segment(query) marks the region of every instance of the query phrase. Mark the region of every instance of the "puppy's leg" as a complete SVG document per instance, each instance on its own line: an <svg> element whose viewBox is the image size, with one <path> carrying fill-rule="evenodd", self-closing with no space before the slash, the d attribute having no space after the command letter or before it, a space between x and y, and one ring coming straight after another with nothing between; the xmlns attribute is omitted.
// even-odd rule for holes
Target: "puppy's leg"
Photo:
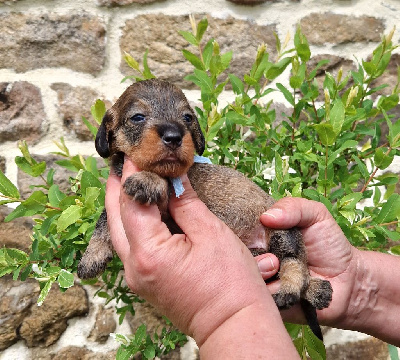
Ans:
<svg viewBox="0 0 400 360"><path fill-rule="evenodd" d="M269 251L273 253L279 258L280 262L279 278L281 283L279 291L273 295L275 302L280 309L285 309L289 308L299 301L302 294L308 286L310 277L306 261L306 257L304 245L299 231L295 229L289 230L271 230L270 235L270 240Z"/></svg>
<svg viewBox="0 0 400 360"><path fill-rule="evenodd" d="M96 226L87 248L78 265L77 271L79 278L84 279L94 278L104 271L108 262L112 259L113 255L112 245L107 224L107 216L105 208L99 218L96 224Z"/></svg>

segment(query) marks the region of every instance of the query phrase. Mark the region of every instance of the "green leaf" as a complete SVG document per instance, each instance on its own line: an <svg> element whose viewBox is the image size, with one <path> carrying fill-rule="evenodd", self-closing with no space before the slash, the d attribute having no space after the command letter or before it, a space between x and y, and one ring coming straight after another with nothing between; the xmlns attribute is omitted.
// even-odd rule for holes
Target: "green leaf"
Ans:
<svg viewBox="0 0 400 360"><path fill-rule="evenodd" d="M395 245L397 246L394 246L389 249L391 253L394 253L392 254L396 255L400 256L400 245Z"/></svg>
<svg viewBox="0 0 400 360"><path fill-rule="evenodd" d="M353 155L353 159L354 159L358 166L358 168L361 174L365 180L369 178L370 175L366 165L355 155Z"/></svg>
<svg viewBox="0 0 400 360"><path fill-rule="evenodd" d="M375 220L376 224L381 224L385 223L390 222L400 217L400 195L395 193L389 197L389 198L386 203L382 206L381 210Z"/></svg>
<svg viewBox="0 0 400 360"><path fill-rule="evenodd" d="M393 345L389 344L388 345L388 349L390 357L390 360L399 360L399 355L397 347Z"/></svg>
<svg viewBox="0 0 400 360"><path fill-rule="evenodd" d="M156 354L155 351L155 347L152 343L152 345L148 345L143 352L143 356L144 355L146 359L154 359Z"/></svg>
<svg viewBox="0 0 400 360"><path fill-rule="evenodd" d="M79 219L81 218L82 210L81 206L76 205L72 205L67 208L67 209L63 211L57 222L57 231L60 232L64 230L70 225L74 223Z"/></svg>
<svg viewBox="0 0 400 360"><path fill-rule="evenodd" d="M334 103L334 104L330 112L330 123L332 126L334 132L337 136L339 134L342 128L343 122L344 124L345 114L345 108L341 100L337 99Z"/></svg>
<svg viewBox="0 0 400 360"><path fill-rule="evenodd" d="M128 53L126 51L123 57L123 58L127 65L137 71L140 72L139 63Z"/></svg>
<svg viewBox="0 0 400 360"><path fill-rule="evenodd" d="M284 71L291 62L292 61L292 57L287 57L282 59L278 62L272 65L266 70L265 77L270 80L273 80L284 72Z"/></svg>
<svg viewBox="0 0 400 360"><path fill-rule="evenodd" d="M242 81L235 75L233 74L229 74L230 84L231 82L233 90L236 94L240 95L244 93L244 85Z"/></svg>
<svg viewBox="0 0 400 360"><path fill-rule="evenodd" d="M196 69L194 69L194 72L199 82L202 92L211 93L213 92L213 85L211 80L207 74L207 73L202 70Z"/></svg>
<svg viewBox="0 0 400 360"><path fill-rule="evenodd" d="M98 99L99 100L96 100L95 104L91 106L91 113L93 117L98 124L101 124L103 118L106 112L106 110L105 103L102 101Z"/></svg>
<svg viewBox="0 0 400 360"><path fill-rule="evenodd" d="M275 172L276 178L279 184L281 184L283 181L284 180L283 175L283 162L281 157L278 152L275 155Z"/></svg>
<svg viewBox="0 0 400 360"><path fill-rule="evenodd" d="M96 136L98 129L98 128L93 125L84 117L82 117L82 121L89 130L94 137Z"/></svg>
<svg viewBox="0 0 400 360"><path fill-rule="evenodd" d="M199 44L204 34L207 29L208 25L208 20L207 18L203 18L202 21L201 19L197 25L197 28L196 39Z"/></svg>
<svg viewBox="0 0 400 360"><path fill-rule="evenodd" d="M326 352L325 347L322 341L317 338L312 332L309 326L304 326L304 334L306 349L312 360L325 360L326 358Z"/></svg>
<svg viewBox="0 0 400 360"><path fill-rule="evenodd" d="M0 193L6 196L7 196L18 199L20 196L19 192L17 188L5 175L1 170L0 172Z"/></svg>
<svg viewBox="0 0 400 360"><path fill-rule="evenodd" d="M293 106L295 105L294 97L293 96L291 92L285 87L280 83L277 83L276 86L282 93L288 102Z"/></svg>
<svg viewBox="0 0 400 360"><path fill-rule="evenodd" d="M17 156L15 158L15 162L20 169L24 172L31 176L36 177L37 177L43 174L43 173L46 169L46 164L44 161L39 163L35 162L31 164L28 162L26 158Z"/></svg>
<svg viewBox="0 0 400 360"><path fill-rule="evenodd" d="M383 148L380 148L376 149L374 157L375 166L382 170L387 168L392 162L394 158L394 156L389 154L382 149Z"/></svg>
<svg viewBox="0 0 400 360"><path fill-rule="evenodd" d="M357 203L362 199L363 195L362 193L356 192L355 193L351 193L338 200L338 208L341 209L351 210L355 209Z"/></svg>
<svg viewBox="0 0 400 360"><path fill-rule="evenodd" d="M26 209L33 210L37 213L41 212L45 210L45 206L48 200L47 196L42 192L44 191L34 191L29 197L29 198L22 202L21 205L23 205Z"/></svg>
<svg viewBox="0 0 400 360"><path fill-rule="evenodd" d="M42 305L50 290L53 283L54 283L54 279L49 279L45 284L42 289L40 293L37 301L37 305L40 306Z"/></svg>
<svg viewBox="0 0 400 360"><path fill-rule="evenodd" d="M58 283L59 283L60 287L64 288L68 288L73 286L74 284L74 275L71 273L63 269L62 269L57 279Z"/></svg>
<svg viewBox="0 0 400 360"><path fill-rule="evenodd" d="M201 70L205 70L204 66L200 58L199 58L194 54L190 52L187 50L183 49L182 52L185 58L196 68Z"/></svg>
<svg viewBox="0 0 400 360"><path fill-rule="evenodd" d="M60 191L58 185L53 184L50 188L48 194L48 198L51 205L55 207L58 207L61 200L65 198L67 196L62 192Z"/></svg>
<svg viewBox="0 0 400 360"><path fill-rule="evenodd" d="M335 143L337 135L333 129L333 125L325 123L324 123L313 125L316 130L318 134L319 138L321 142L324 146L329 146Z"/></svg>
<svg viewBox="0 0 400 360"><path fill-rule="evenodd" d="M143 71L143 75L145 79L151 79L156 77L152 74L148 65L147 56L148 58L148 50L147 48L143 57L143 65L144 69Z"/></svg>
<svg viewBox="0 0 400 360"><path fill-rule="evenodd" d="M298 55L302 61L302 62L306 62L310 59L311 55L311 54L308 42L306 38L302 32L300 26L298 26L295 34L294 41L295 48Z"/></svg>
<svg viewBox="0 0 400 360"><path fill-rule="evenodd" d="M83 195L88 187L92 187L103 188L103 186L98 178L94 176L91 172L87 171L85 171L82 173L81 182L81 193L82 191Z"/></svg>
<svg viewBox="0 0 400 360"><path fill-rule="evenodd" d="M8 222L20 217L29 216L35 215L37 212L33 209L26 208L23 204L19 204L10 214L8 214L4 220L4 222Z"/></svg>
<svg viewBox="0 0 400 360"><path fill-rule="evenodd" d="M178 33L187 41L191 44L195 46L197 46L199 45L199 41L196 38L191 32L185 31L179 31Z"/></svg>

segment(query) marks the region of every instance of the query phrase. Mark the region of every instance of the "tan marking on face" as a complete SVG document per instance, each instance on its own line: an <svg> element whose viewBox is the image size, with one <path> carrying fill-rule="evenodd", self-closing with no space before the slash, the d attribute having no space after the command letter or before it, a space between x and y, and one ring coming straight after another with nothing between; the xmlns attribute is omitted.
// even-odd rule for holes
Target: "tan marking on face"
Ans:
<svg viewBox="0 0 400 360"><path fill-rule="evenodd" d="M142 139L137 146L127 146L127 142L125 136L122 132L117 135L117 146L142 170L153 172L163 177L178 177L186 173L192 164L195 150L192 138L190 133L186 133L182 140L182 145L175 150L169 149L163 142L155 128L151 128L144 131Z"/></svg>

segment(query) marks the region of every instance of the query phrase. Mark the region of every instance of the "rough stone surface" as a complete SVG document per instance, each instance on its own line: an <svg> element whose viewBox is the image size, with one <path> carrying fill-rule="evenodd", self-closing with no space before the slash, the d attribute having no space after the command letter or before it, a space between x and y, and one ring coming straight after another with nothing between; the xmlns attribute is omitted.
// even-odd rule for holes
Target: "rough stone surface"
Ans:
<svg viewBox="0 0 400 360"><path fill-rule="evenodd" d="M62 349L56 353L52 360L73 360L82 359L91 352L87 349L83 347L71 346L69 346Z"/></svg>
<svg viewBox="0 0 400 360"><path fill-rule="evenodd" d="M353 42L379 42L385 29L383 21L374 17L366 16L356 17L347 15L329 13L316 13L310 14L303 18L300 22L301 27L310 44L321 45L328 43L332 43L336 45Z"/></svg>
<svg viewBox="0 0 400 360"><path fill-rule="evenodd" d="M85 290L80 286L73 286L63 293L54 284L51 290L41 307L36 306L32 306L30 315L26 317L23 321L19 332L21 337L26 341L28 347L45 346L49 346L58 340L67 327L67 320L72 317L85 315L89 309L88 299Z"/></svg>
<svg viewBox="0 0 400 360"><path fill-rule="evenodd" d="M89 338L91 341L95 341L99 343L104 343L108 340L110 333L114 332L116 328L116 322L114 318L114 310L110 308L111 309L105 309L99 306L96 318L95 323L90 333Z"/></svg>
<svg viewBox="0 0 400 360"><path fill-rule="evenodd" d="M255 5L260 4L266 2L270 2L273 0L227 0L233 3L244 5Z"/></svg>
<svg viewBox="0 0 400 360"><path fill-rule="evenodd" d="M373 338L368 339L351 343L333 345L327 348L327 360L335 360L340 359L353 360L357 360L361 359L366 360L387 360L389 357L388 349L386 343L380 340Z"/></svg>
<svg viewBox="0 0 400 360"><path fill-rule="evenodd" d="M158 77L172 82L179 86L188 88L193 87L191 83L183 81L183 77L193 71L193 66L184 58L181 52L184 48L198 55L197 49L193 46L189 46L186 40L178 34L179 30L191 31L188 16L169 16L161 14L150 14L138 16L126 22L120 42L121 52L129 52L137 61L141 60L147 48L149 49L148 61L150 69ZM261 26L249 21L240 20L229 17L225 19L216 19L208 15L209 31L204 35L204 39L208 39L211 35L218 42L222 53L232 50L234 54L229 71L239 76L249 71L255 59L258 45L265 42L271 50L275 49L274 26ZM133 70L128 68L123 62L121 68L122 72L127 75L133 75ZM201 16L196 16L198 21Z"/></svg>
<svg viewBox="0 0 400 360"><path fill-rule="evenodd" d="M22 81L11 83L4 82L0 83L0 142L13 141L24 139L31 143L36 142L40 139L43 133L42 123L46 116L44 110L40 89L27 82ZM0 64L2 60L1 49L1 39L0 42ZM0 39L2 37L0 29ZM0 25L1 23L1 14L0 16Z"/></svg>
<svg viewBox="0 0 400 360"><path fill-rule="evenodd" d="M4 222L5 217L13 210L5 206L0 206L0 248L6 247L9 248L16 248L27 252L30 248L32 241L30 237L32 230L33 222L31 218L27 217L17 218L10 222Z"/></svg>
<svg viewBox="0 0 400 360"><path fill-rule="evenodd" d="M96 91L88 87L72 87L71 85L64 83L55 83L50 87L57 92L58 102L58 110L63 120L63 124L68 131L73 131L80 140L93 140L93 136L82 120L83 116L92 124L98 126L91 114L90 108L95 103L96 99L103 99L103 96ZM110 105L109 102L106 103Z"/></svg>
<svg viewBox="0 0 400 360"><path fill-rule="evenodd" d="M166 1L164 0L98 0L98 5L103 6L111 7L116 6L122 6L134 4L144 4L153 3L159 1Z"/></svg>
<svg viewBox="0 0 400 360"><path fill-rule="evenodd" d="M9 276L0 278L0 350L3 350L9 347L19 339L18 330L22 323L25 317L29 315L31 306L34 305L40 289L38 283L34 280L29 279L25 282L15 281Z"/></svg>
<svg viewBox="0 0 400 360"><path fill-rule="evenodd" d="M4 174L6 170L6 159L2 156L0 156L0 169Z"/></svg>
<svg viewBox="0 0 400 360"><path fill-rule="evenodd" d="M103 68L105 60L106 29L104 24L100 18L84 13L76 14L60 15L53 13L45 13L38 15L32 15L28 13L2 13L0 17L0 68L13 69L18 72L23 72L34 69L50 67L65 67L76 71L96 74Z"/></svg>

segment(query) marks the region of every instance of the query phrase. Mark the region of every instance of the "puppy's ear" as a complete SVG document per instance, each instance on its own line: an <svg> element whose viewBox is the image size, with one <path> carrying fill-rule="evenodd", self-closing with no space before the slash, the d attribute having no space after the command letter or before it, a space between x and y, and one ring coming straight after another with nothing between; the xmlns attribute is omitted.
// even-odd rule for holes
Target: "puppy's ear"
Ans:
<svg viewBox="0 0 400 360"><path fill-rule="evenodd" d="M110 156L109 141L109 135L107 129L107 123L111 121L111 116L108 111L107 111L103 118L102 122L98 130L95 141L95 147L98 153L101 157L106 158Z"/></svg>
<svg viewBox="0 0 400 360"><path fill-rule="evenodd" d="M205 149L205 139L203 133L202 133L200 125L196 117L195 118L192 125L192 130L191 132L195 147L196 151L198 155L202 155Z"/></svg>

